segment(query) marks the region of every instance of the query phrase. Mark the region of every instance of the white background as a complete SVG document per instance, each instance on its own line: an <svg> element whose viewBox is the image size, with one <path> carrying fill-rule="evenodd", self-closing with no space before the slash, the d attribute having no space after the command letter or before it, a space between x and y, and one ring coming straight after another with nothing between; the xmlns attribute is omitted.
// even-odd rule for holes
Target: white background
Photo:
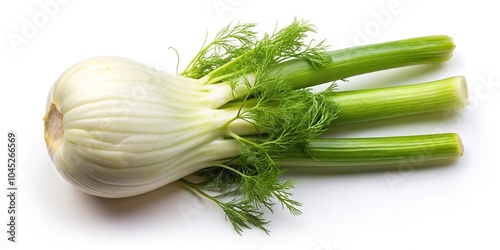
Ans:
<svg viewBox="0 0 500 250"><path fill-rule="evenodd" d="M500 92L498 11L492 1L421 1L401 0L351 1L252 1L248 0L168 1L69 1L42 0L38 1L1 1L0 6L0 63L1 141L5 152L7 131L12 130L18 134L18 243L7 242L7 194L0 191L0 249L33 249L47 246L56 249L319 249L500 249L500 166L495 142L499 141L499 122ZM246 230L242 236L237 235L216 205L204 202L177 184L172 184L150 193L130 199L110 200L91 197L76 190L60 178L48 157L43 139L43 124L46 96L51 85L66 68L80 60L97 55L115 55L129 57L169 72L175 72L176 56L168 47L175 47L181 56L181 67L197 52L207 32L212 35L231 20L260 23L259 29L270 31L277 22L283 26L291 22L295 16L311 20L319 29L318 37L326 38L334 48L393 40L425 35L444 34L452 36L457 44L454 56L450 61L439 66L412 67L351 78L350 82L341 84L340 89L349 89L406 84L434 80L455 75L465 75L468 79L471 105L450 117L441 113L375 122L339 128L333 133L337 136L368 136L418 134L441 132L458 132L465 143L465 155L460 160L437 168L341 175L322 173L295 173L294 178L300 182L294 190L294 198L302 202L303 216L293 217L283 210L267 216L271 220L269 236L258 230ZM0 187L6 191L7 171L2 163ZM6 163L6 153L2 153L1 161ZM50 8L44 7L44 3L51 3Z"/></svg>

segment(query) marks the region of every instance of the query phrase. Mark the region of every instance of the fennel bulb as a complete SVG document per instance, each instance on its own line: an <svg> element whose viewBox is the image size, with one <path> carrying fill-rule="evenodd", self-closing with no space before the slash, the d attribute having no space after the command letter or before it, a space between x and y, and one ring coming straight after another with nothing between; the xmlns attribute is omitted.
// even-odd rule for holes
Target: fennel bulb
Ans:
<svg viewBox="0 0 500 250"><path fill-rule="evenodd" d="M47 114L45 118L45 137L50 155L59 172L70 182L85 192L94 195L114 198L131 196L147 192L184 177L203 168L221 163L239 154L240 148L234 140L222 140L228 133L228 124L237 114L224 110L213 109L213 105L225 94L231 94L224 85L204 85L195 79L165 73L135 61L117 57L98 57L86 60L74 65L62 74L50 91L47 103Z"/></svg>

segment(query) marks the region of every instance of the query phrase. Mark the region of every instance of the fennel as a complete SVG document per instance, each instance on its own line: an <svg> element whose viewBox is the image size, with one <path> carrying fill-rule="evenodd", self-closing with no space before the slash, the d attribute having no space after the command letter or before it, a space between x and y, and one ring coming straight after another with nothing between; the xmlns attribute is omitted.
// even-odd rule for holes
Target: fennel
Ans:
<svg viewBox="0 0 500 250"><path fill-rule="evenodd" d="M223 28L211 43L207 43L179 75L168 74L131 60L117 57L101 57L85 60L72 66L61 75L50 91L45 118L45 138L50 156L59 172L71 183L83 191L92 195L112 198L127 197L144 193L178 180L220 206L237 232L255 226L267 232L265 225L269 222L262 216L265 209L272 211L275 203L279 203L293 214L300 214L300 203L292 199L293 180L279 180L286 166L322 166L392 164L409 153L423 150L429 153L425 161L460 157L462 153L461 143L456 134L429 135L414 137L347 139L317 139L331 124L355 122L462 107L467 104L464 77L455 77L428 83L400 87L346 92L336 92L334 83L323 92L314 92L306 88L356 75L380 70L425 63L437 63L448 60L455 46L449 37L439 36L417 38L328 52L324 41L315 44L306 40L308 33L315 32L315 27L305 21L295 19L291 25L258 38L253 24L238 23ZM201 181L191 181L183 178L194 173L201 177ZM135 90L145 95L135 95Z"/></svg>

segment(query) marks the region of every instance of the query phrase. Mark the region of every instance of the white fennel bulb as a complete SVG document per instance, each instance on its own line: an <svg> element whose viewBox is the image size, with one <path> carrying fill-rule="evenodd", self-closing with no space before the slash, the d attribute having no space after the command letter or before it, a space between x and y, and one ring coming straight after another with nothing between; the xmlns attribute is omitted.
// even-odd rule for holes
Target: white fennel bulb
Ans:
<svg viewBox="0 0 500 250"><path fill-rule="evenodd" d="M239 154L240 147L236 141L222 139L228 132L228 124L235 116L234 112L216 109L219 102L232 92L228 85L204 85L198 80L176 75L168 74L132 60L116 57L99 57L89 59L76 64L64 72L51 89L47 103L47 112L45 118L45 138L50 156L59 172L71 183L87 193L104 197L125 197L144 193L186 176L198 170L224 161Z"/></svg>

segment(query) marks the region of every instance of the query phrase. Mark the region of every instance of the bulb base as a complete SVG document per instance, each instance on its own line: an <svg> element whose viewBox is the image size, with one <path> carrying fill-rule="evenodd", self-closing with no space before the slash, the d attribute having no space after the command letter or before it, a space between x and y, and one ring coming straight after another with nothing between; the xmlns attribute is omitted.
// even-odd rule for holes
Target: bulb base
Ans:
<svg viewBox="0 0 500 250"><path fill-rule="evenodd" d="M48 151L51 156L59 149L63 141L64 136L63 117L56 104L52 103L44 118L44 136Z"/></svg>

